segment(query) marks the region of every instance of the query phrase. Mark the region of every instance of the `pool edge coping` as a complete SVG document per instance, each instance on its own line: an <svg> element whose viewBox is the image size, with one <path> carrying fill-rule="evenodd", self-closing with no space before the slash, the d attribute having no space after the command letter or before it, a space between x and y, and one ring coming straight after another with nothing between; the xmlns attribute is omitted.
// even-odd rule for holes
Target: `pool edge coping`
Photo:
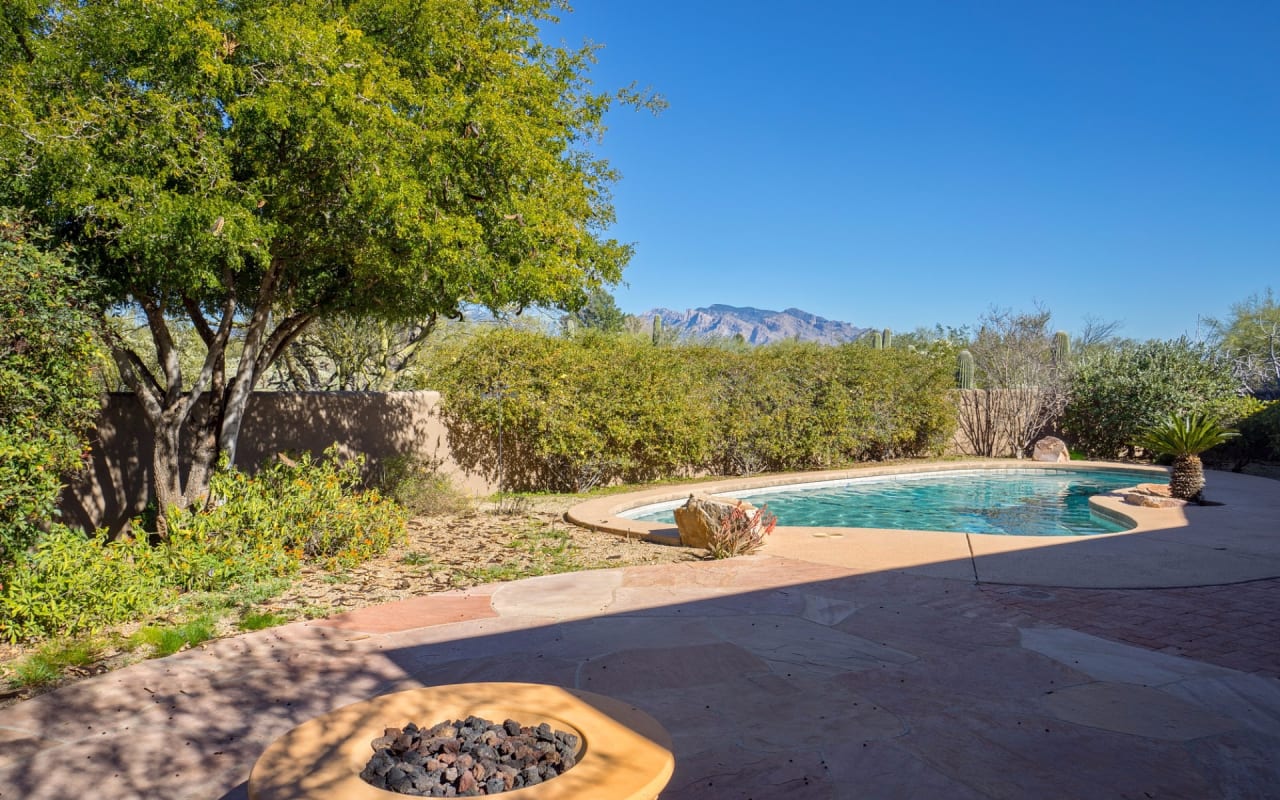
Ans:
<svg viewBox="0 0 1280 800"><path fill-rule="evenodd" d="M693 493L710 494L856 478L959 471L1025 469L1055 469L1073 471L1102 470L1140 472L1163 477L1169 474L1168 468L1107 461L1040 462L1024 459L985 459L942 462L926 462L791 473L773 473L749 477L721 477L664 486L596 498L574 505L563 514L566 521L588 529L655 543L680 546L679 534L674 525L634 520L619 516L622 512L642 506L679 500ZM1128 505L1113 492L1090 498L1091 507L1097 505L1107 516L1127 519L1134 527L1121 532L1090 534L1089 538L1121 536L1185 525L1187 519L1180 508L1151 508ZM801 531L828 529L823 527L778 526L782 529ZM955 531L915 531L955 535ZM842 530L871 531L875 528L843 528ZM978 536L1002 536L998 534L971 534ZM1017 537L1040 539L1047 537Z"/></svg>

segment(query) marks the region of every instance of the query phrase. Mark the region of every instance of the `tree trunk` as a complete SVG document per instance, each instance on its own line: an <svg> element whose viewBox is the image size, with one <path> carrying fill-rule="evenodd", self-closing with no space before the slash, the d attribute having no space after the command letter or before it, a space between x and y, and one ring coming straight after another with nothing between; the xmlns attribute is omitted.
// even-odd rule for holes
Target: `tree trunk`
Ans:
<svg viewBox="0 0 1280 800"><path fill-rule="evenodd" d="M1198 500L1205 484L1202 463L1198 455L1187 454L1176 456L1173 462L1170 480L1170 495L1175 498L1191 501Z"/></svg>
<svg viewBox="0 0 1280 800"><path fill-rule="evenodd" d="M180 461L181 448L180 435L185 415L175 413L176 409L166 409L157 424L152 424L154 442L152 455L153 485L157 510L157 533L162 538L168 538L168 517L172 509L184 510L190 505L183 491Z"/></svg>

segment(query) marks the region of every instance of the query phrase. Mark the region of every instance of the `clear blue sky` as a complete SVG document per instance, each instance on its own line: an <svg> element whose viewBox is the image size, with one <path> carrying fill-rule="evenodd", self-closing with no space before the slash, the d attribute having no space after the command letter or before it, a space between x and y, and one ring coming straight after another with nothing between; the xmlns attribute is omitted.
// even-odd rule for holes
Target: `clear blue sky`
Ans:
<svg viewBox="0 0 1280 800"><path fill-rule="evenodd" d="M919 326L972 324L991 305L1029 311L1037 300L1054 312L1053 327L1077 332L1087 316L1124 322L1121 334L1140 339L1195 334L1199 316L1226 316L1232 303L1280 282L1280 2L1025 2L920 1L772 3L712 0L579 0L548 37L577 45L584 37L605 45L592 77L600 88L652 84L671 104L660 117L616 108L600 150L624 176L615 188L616 238L636 244L636 254L615 296L625 312L726 303L776 309L793 307L860 325L909 330Z"/></svg>

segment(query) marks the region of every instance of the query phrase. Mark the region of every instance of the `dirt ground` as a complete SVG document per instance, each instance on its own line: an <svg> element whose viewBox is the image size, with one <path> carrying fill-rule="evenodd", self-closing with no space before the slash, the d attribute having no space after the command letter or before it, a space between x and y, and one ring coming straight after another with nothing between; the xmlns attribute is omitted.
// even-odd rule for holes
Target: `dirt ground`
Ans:
<svg viewBox="0 0 1280 800"><path fill-rule="evenodd" d="M337 573L306 566L283 593L253 607L254 612L273 613L289 619L314 618L438 591L543 574L601 568L692 561L703 557L703 551L643 542L586 530L562 521L571 499L549 498L544 500L481 504L455 513L416 517L409 522L407 542L359 566ZM21 687L7 679L13 666L37 649L0 642L0 707L45 691L142 660L145 651L106 644L92 663L67 668L60 679L39 688ZM135 623L108 631L101 640L120 642L141 627ZM217 637L237 635L234 614L218 624Z"/></svg>
<svg viewBox="0 0 1280 800"><path fill-rule="evenodd" d="M457 514L417 517L410 522L407 543L344 573L334 574L307 568L291 588L263 608L288 613L316 613L320 608L342 611L448 589L553 572L698 560L702 551L623 539L615 535L591 531L563 522L564 505L543 501L517 513L498 513L492 504Z"/></svg>

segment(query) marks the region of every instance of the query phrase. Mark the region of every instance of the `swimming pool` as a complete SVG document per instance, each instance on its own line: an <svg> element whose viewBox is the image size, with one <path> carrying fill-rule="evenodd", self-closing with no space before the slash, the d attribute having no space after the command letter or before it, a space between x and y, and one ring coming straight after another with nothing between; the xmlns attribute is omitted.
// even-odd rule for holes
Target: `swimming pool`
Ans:
<svg viewBox="0 0 1280 800"><path fill-rule="evenodd" d="M764 504L778 517L778 525L813 527L852 527L947 531L1001 535L1077 536L1124 531L1128 526L1091 512L1088 497L1143 482L1166 482L1148 472L1120 470L1071 470L1038 468L1026 469L974 470L877 476L730 492L726 496L745 499L757 506ZM629 519L675 524L672 509L684 503L680 500L632 509L620 515Z"/></svg>

